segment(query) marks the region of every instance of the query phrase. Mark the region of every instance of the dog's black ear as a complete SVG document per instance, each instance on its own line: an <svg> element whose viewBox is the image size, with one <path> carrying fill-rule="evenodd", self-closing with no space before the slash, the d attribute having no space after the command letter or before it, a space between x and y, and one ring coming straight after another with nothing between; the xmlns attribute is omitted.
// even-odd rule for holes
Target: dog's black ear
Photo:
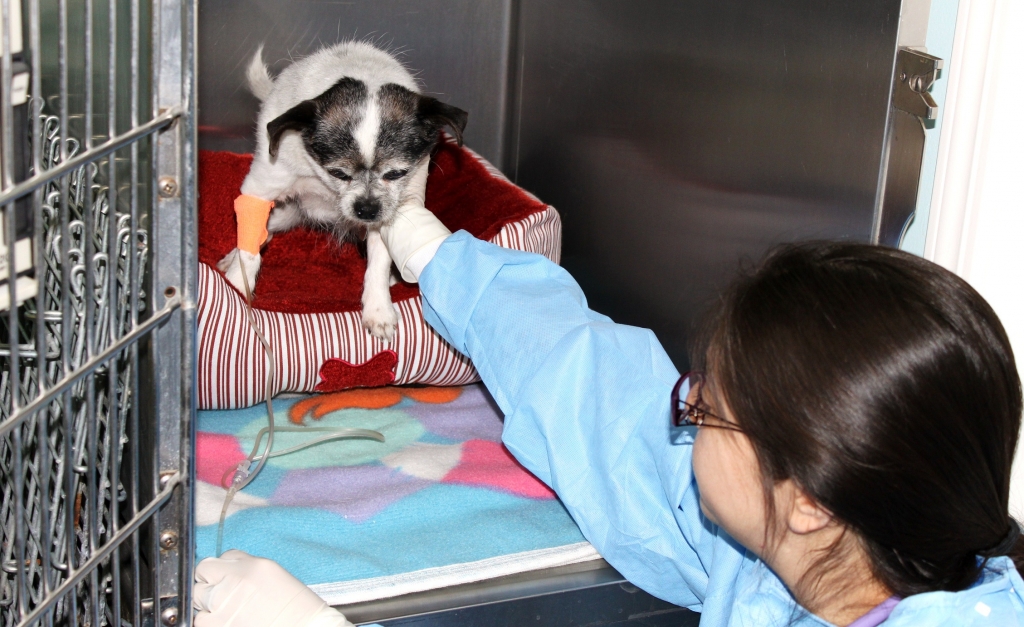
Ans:
<svg viewBox="0 0 1024 627"><path fill-rule="evenodd" d="M421 119L427 120L441 127L446 126L450 128L459 146L463 144L463 133L468 120L468 113L458 108L439 101L429 96L421 96L418 105L418 112Z"/></svg>
<svg viewBox="0 0 1024 627"><path fill-rule="evenodd" d="M316 115L316 103L312 100L306 100L293 107L267 124L267 130L269 138L269 153L272 158L276 157L282 135L289 130L303 131L314 123Z"/></svg>

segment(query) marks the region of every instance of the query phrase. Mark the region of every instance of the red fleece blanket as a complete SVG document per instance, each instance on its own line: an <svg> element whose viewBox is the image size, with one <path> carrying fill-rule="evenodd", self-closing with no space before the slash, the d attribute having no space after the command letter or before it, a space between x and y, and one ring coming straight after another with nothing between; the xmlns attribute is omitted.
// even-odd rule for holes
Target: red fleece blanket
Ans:
<svg viewBox="0 0 1024 627"><path fill-rule="evenodd" d="M275 235L262 251L262 265L253 302L255 308L286 313L328 313L360 310L365 260L354 244L340 245L326 233L298 227L286 233ZM505 225L546 209L546 205L506 180L493 177L473 153L443 140L432 157L426 193L426 205L452 232L463 229L482 239L492 238ZM235 247L236 229L233 202L249 169L252 156L225 152L199 151L199 208L198 212L199 260L212 267ZM399 282L391 288L392 300L398 302L418 295L418 287Z"/></svg>

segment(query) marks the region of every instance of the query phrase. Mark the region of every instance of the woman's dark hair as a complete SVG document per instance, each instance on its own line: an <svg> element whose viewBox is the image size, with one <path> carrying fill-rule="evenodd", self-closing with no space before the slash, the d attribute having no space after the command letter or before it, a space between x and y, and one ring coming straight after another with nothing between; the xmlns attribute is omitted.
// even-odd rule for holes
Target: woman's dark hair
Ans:
<svg viewBox="0 0 1024 627"><path fill-rule="evenodd" d="M768 500L774 484L790 478L862 539L875 576L895 594L905 596L927 591L964 589L977 580L988 556L995 557L1016 523L1008 515L1010 473L1022 415L1021 385L1008 337L993 310L975 290L954 274L924 259L894 249L851 243L807 243L778 247L751 273L737 281L726 294L694 358L705 360L727 403L757 452ZM1019 539L1011 552L1019 568L1024 565L1024 542Z"/></svg>

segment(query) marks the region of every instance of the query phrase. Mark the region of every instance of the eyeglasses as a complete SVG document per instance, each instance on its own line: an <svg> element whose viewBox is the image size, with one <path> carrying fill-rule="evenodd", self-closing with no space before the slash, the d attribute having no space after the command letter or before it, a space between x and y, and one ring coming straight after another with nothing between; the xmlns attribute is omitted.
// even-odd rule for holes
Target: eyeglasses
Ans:
<svg viewBox="0 0 1024 627"><path fill-rule="evenodd" d="M737 425L706 410L706 404L702 398L702 391L705 381L704 373L694 372L686 372L674 386L671 399L672 417L672 427L710 427L743 432ZM680 389L686 389L685 398L680 398Z"/></svg>

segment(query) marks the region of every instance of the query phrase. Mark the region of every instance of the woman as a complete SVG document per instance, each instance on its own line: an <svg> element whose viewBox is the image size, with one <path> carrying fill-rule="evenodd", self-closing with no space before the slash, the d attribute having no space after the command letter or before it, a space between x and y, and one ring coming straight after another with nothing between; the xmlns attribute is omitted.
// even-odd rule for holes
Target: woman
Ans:
<svg viewBox="0 0 1024 627"><path fill-rule="evenodd" d="M1009 555L1020 555L1020 529L1008 513L1009 476L1022 412L1021 385L1007 337L994 313L973 288L940 267L899 251L856 244L815 244L780 248L727 292L693 356L702 372L681 378L651 332L614 323L589 309L578 286L565 271L541 257L503 249L445 229L425 208L407 208L383 235L404 278L420 281L426 320L473 363L506 416L503 440L519 461L557 492L587 538L622 575L651 594L702 613L701 625L1011 625L1024 620L1023 583ZM248 573L254 566L274 572L275 566L240 553L197 567L197 626L234 624L263 625L272 613L288 624L344 625L310 594L290 583L308 608L301 621L297 612L246 614L241 597L275 603Z"/></svg>

